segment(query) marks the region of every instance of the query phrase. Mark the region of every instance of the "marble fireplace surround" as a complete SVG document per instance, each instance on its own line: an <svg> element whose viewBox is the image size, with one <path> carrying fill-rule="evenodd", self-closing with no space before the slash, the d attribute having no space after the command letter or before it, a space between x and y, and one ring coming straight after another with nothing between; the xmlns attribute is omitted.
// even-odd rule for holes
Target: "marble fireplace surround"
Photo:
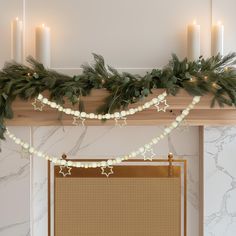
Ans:
<svg viewBox="0 0 236 236"><path fill-rule="evenodd" d="M155 152L159 158L166 158L166 154L170 151L178 158L187 160L188 164L187 221L187 235L196 236L223 236L234 236L236 227L235 184L235 173L236 165L233 153L235 154L236 128L232 126L216 127L199 127L185 126L176 130L159 144L155 148ZM47 173L48 167L47 162L39 158L21 156L21 149L8 140L1 143L2 151L0 155L0 192L1 200L0 204L1 210L0 219L0 235L6 236L19 235L25 235L38 236L47 235L48 225ZM10 127L17 135L28 141L41 150L58 155L64 152L73 158L106 158L110 156L123 154L140 145L150 139L164 128L160 126L130 126L122 128L112 127L78 127L46 126L44 127Z"/></svg>
<svg viewBox="0 0 236 236"><path fill-rule="evenodd" d="M8 191L1 186L0 189L3 199L1 207L7 216L1 221L0 232L5 236L12 235L12 232L20 232L20 235L47 235L48 229L48 192L47 177L48 165L46 161L33 156L29 159L21 157L19 148L11 142L7 141L2 143L2 147L1 164L2 174L6 171L2 178L2 184L10 186ZM80 127L58 126L50 127L10 127L17 135L28 141L40 150L60 156L63 152L72 158L106 158L111 156L124 154L146 142L158 133L162 131L164 127L158 126L130 126L121 128L108 126L102 127ZM198 236L200 231L199 226L200 209L199 196L199 127L180 127L169 136L161 141L159 145L155 146L154 150L159 158L166 158L169 151L173 152L176 158L187 159L188 163L188 191L187 195L188 225L188 235ZM16 193L25 205L18 205L15 197ZM6 166L10 167L14 160L15 171L12 167L5 170ZM19 179L22 179L23 183L18 183ZM20 190L14 186L22 186ZM21 215L15 214L16 209Z"/></svg>

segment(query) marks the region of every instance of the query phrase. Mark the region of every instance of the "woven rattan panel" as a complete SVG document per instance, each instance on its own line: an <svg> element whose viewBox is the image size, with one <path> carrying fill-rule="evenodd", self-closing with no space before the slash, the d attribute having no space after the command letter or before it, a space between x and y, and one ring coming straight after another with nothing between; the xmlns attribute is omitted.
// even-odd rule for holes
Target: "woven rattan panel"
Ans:
<svg viewBox="0 0 236 236"><path fill-rule="evenodd" d="M181 226L181 178L55 178L55 236L180 236Z"/></svg>

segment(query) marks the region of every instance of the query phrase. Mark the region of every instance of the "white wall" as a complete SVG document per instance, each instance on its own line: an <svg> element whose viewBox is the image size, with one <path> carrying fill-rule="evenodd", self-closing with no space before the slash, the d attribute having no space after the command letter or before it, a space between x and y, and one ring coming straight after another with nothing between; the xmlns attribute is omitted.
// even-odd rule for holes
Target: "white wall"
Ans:
<svg viewBox="0 0 236 236"><path fill-rule="evenodd" d="M10 33L9 25L11 19L17 16L21 17L25 16L26 32L25 55L34 55L34 32L35 26L45 23L51 27L52 35L52 67L65 68L78 68L84 62L91 60L91 53L94 52L104 55L108 62L115 67L124 68L150 68L163 65L168 62L171 53L176 53L181 57L186 56L186 25L196 19L201 25L202 34L201 39L202 54L208 57L210 50L210 29L211 15L210 0L191 1L187 0L176 1L170 0L122 0L118 1L114 0L82 0L78 1L74 0L52 0L48 1L44 0L40 1L36 0L0 0L1 8L1 16L4 20L1 23L2 37L0 43L1 50L5 50L4 54L1 54L1 64L10 58L10 43L9 45Z"/></svg>

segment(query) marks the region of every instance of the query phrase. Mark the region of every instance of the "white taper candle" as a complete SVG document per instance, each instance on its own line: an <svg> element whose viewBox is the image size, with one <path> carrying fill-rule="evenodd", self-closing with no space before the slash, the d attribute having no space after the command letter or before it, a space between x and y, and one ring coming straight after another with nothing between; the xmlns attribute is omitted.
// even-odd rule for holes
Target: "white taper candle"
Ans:
<svg viewBox="0 0 236 236"><path fill-rule="evenodd" d="M189 60L196 60L199 58L200 54L200 25L196 24L195 20L193 23L193 24L188 25L187 32L187 56Z"/></svg>
<svg viewBox="0 0 236 236"><path fill-rule="evenodd" d="M45 67L50 68L50 63L51 59L50 54L51 54L50 37L50 28L45 26L43 23L42 26L37 27L36 30L36 45L35 50L36 58L39 62L43 63Z"/></svg>
<svg viewBox="0 0 236 236"><path fill-rule="evenodd" d="M22 51L23 45L23 25L22 21L20 21L18 17L12 21L11 24L11 59L12 59L19 63L22 63L22 57L23 49Z"/></svg>
<svg viewBox="0 0 236 236"><path fill-rule="evenodd" d="M221 56L222 55L224 54L224 47L223 49L224 43L224 25L220 22L217 23L217 24L213 26L212 31L212 56L216 56L219 52Z"/></svg>

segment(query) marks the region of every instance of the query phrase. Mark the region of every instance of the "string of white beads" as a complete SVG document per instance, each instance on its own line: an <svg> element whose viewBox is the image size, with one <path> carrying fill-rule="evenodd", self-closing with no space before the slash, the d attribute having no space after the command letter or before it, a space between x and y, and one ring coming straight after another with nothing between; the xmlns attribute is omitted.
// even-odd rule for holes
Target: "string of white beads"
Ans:
<svg viewBox="0 0 236 236"><path fill-rule="evenodd" d="M135 108L131 108L128 110L124 110L120 112L116 112L112 114L109 113L105 114L97 114L91 113L81 112L77 110L74 110L70 108L65 108L58 104L50 101L41 94L38 95L37 99L43 103L44 104L50 106L50 107L55 109L68 115L72 115L76 117L79 117L91 119L100 119L98 120L104 119L108 119L106 120L117 118L125 117L129 115L133 115L138 112L140 112L151 107L152 105L156 105L158 103L162 101L166 98L167 94L168 93L164 92L155 98L154 98L150 101L145 103L141 106L139 106Z"/></svg>
<svg viewBox="0 0 236 236"><path fill-rule="evenodd" d="M38 157L42 157L54 163L59 165L63 165L72 167L85 168L91 168L104 167L113 165L121 163L123 161L128 160L132 158L134 158L141 154L147 149L151 148L152 146L156 144L167 135L171 133L175 128L179 126L179 125L189 113L190 110L193 109L196 104L200 102L201 97L199 96L195 96L190 104L182 111L181 115L177 116L175 120L175 121L172 122L170 126L164 129L163 133L156 137L152 139L149 143L145 144L141 147L139 147L136 151L132 151L130 154L107 160L107 161L94 162L84 163L76 161L76 162L69 161L63 160L57 158L41 152L37 150L29 144L27 142L23 142L20 138L18 138L7 129L6 128L6 133L10 139L11 139L17 144L21 146L31 154L37 155Z"/></svg>

